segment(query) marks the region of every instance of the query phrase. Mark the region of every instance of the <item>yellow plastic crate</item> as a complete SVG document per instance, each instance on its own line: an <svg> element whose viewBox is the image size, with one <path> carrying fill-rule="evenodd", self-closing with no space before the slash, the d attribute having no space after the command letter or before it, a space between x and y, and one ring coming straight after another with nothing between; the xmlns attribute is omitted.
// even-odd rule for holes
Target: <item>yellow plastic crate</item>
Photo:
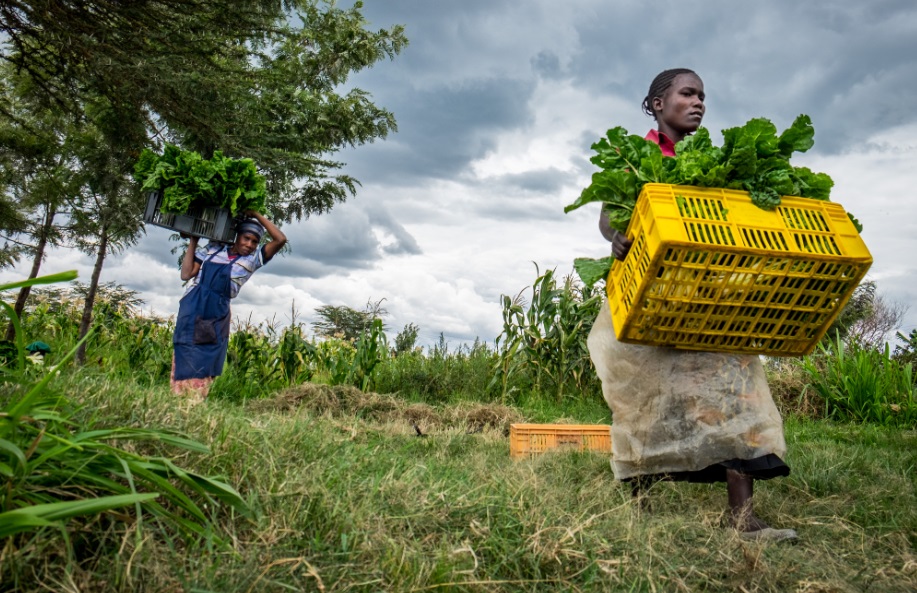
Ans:
<svg viewBox="0 0 917 593"><path fill-rule="evenodd" d="M511 424L510 431L510 451L511 457L516 458L538 454L550 449L570 447L580 451L589 450L611 452L611 437L609 425L575 425L553 424Z"/></svg>
<svg viewBox="0 0 917 593"><path fill-rule="evenodd" d="M770 212L753 205L747 192L649 183L642 190L627 233L634 243L625 261L614 261L606 286L617 338L624 342L698 350L788 356L809 354L836 318L871 265L873 259L841 204L783 196L781 206Z"/></svg>

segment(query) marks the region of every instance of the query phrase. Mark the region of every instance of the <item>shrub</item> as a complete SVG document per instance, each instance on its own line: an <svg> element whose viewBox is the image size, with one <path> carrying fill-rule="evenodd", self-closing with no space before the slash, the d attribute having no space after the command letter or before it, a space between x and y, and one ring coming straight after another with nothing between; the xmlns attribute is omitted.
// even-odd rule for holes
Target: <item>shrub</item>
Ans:
<svg viewBox="0 0 917 593"><path fill-rule="evenodd" d="M441 335L440 341L425 353L418 349L394 356L379 365L376 376L376 390L385 393L398 393L405 397L435 404L458 400L492 401L500 397L499 388L491 384L492 370L498 355L482 342L476 341L470 346L461 346L451 351Z"/></svg>
<svg viewBox="0 0 917 593"><path fill-rule="evenodd" d="M817 354L803 358L802 366L812 387L825 401L825 415L830 418L846 421L871 422L887 426L917 427L917 398L914 385L913 368L911 364L902 364L891 357L888 345L882 350L863 347L855 343L847 344L838 338L827 346L821 345Z"/></svg>

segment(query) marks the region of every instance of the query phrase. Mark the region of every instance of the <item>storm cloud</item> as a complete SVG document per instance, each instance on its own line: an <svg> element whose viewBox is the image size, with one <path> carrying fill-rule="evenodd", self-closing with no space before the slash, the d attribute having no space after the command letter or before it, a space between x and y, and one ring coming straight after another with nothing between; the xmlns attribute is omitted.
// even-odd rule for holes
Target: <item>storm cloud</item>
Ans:
<svg viewBox="0 0 917 593"><path fill-rule="evenodd" d="M327 214L285 226L291 247L251 280L234 306L238 315L267 320L294 306L307 318L320 303L361 307L370 299L384 298L394 332L410 321L421 326L421 340L431 344L442 333L447 341L493 340L501 329L500 295L520 293L544 268L570 273L573 257L607 255L608 247L596 230L597 209L583 208L565 216L562 208L577 197L593 172L590 145L615 125L642 135L655 124L639 107L653 77L664 68L689 67L701 74L707 93L705 125L719 141L719 131L764 116L783 129L800 113L811 115L816 131L816 146L798 162L835 178L833 196L865 224L864 237L876 261L869 275L890 300L914 306L917 239L917 203L911 196L917 183L915 136L917 132L917 5L911 0L738 2L723 0L689 3L665 0L650 3L569 0L435 2L428 0L365 0L364 13L372 29L404 24L410 44L399 57L358 74L347 83L364 90L397 117L399 131L388 138L334 155L361 184L356 197ZM151 229L138 245L107 263L102 281L116 281L140 291L154 307L175 308L181 289L167 231ZM48 271L59 264L78 268L88 279L91 258L63 252L49 258ZM912 309L902 330L917 326L917 311Z"/></svg>

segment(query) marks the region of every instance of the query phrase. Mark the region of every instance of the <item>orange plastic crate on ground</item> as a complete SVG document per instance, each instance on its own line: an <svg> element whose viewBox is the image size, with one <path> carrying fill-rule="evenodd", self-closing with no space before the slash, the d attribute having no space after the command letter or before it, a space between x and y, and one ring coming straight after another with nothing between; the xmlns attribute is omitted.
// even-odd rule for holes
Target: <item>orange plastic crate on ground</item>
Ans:
<svg viewBox="0 0 917 593"><path fill-rule="evenodd" d="M836 318L871 265L873 259L843 207L836 203L803 198L783 197L779 208L767 212L754 205L746 192L648 183L642 190L627 233L634 243L626 259L614 262L606 286L616 334L619 341L687 349L792 357L810 353Z"/></svg>
<svg viewBox="0 0 917 593"><path fill-rule="evenodd" d="M510 431L510 449L511 457L516 458L538 454L550 449L561 448L571 448L582 451L587 450L606 452L611 452L611 437L609 425L575 425L553 424L511 424Z"/></svg>

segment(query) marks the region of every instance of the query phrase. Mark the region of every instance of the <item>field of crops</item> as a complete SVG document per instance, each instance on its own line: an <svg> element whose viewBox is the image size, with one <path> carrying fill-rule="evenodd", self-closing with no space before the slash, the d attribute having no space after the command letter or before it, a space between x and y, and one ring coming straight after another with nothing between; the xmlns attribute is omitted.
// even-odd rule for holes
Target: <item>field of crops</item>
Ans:
<svg viewBox="0 0 917 593"><path fill-rule="evenodd" d="M138 315L114 289L96 309L96 328L87 342L86 364L76 367L66 358L76 345L80 300L64 290L39 290L21 323L21 343L40 338L53 347L43 364L8 356L0 394L0 473L4 482L0 526L0 590L7 591L763 591L910 591L917 588L917 412L908 346L891 353L836 340L811 358L769 362L770 381L785 417L791 477L757 485L757 510L767 522L799 531L796 545L743 543L727 525L725 488L715 485L659 483L640 501L613 478L606 455L560 451L518 461L509 458L508 429L512 422L609 423L611 418L585 357L583 339L600 300L571 281L544 274L520 297L504 300L504 332L496 344L395 348L378 322L356 340L314 338L305 326L235 326L226 370L206 402L196 406L169 393L171 323Z"/></svg>

